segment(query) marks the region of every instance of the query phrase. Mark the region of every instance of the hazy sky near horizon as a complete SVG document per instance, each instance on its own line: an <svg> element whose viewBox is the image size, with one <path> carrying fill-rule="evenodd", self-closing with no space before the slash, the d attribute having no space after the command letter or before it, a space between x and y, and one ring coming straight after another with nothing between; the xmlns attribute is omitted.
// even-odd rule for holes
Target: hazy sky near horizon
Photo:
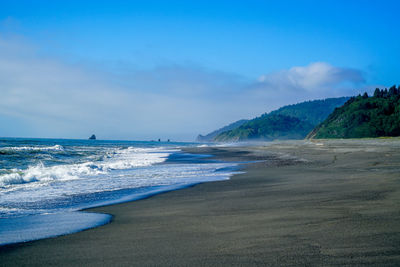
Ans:
<svg viewBox="0 0 400 267"><path fill-rule="evenodd" d="M166 1L4 1L0 2L0 124L0 136L74 138L85 138L94 133L102 139L148 140L153 139L193 140L199 132L203 134L239 119L251 118L285 105L312 99L354 95L378 87L387 87L399 83L400 63L400 1Z"/></svg>

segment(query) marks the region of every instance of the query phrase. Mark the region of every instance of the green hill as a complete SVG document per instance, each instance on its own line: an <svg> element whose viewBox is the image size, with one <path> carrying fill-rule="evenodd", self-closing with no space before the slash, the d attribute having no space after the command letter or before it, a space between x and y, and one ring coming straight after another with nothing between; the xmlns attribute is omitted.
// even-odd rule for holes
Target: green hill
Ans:
<svg viewBox="0 0 400 267"><path fill-rule="evenodd" d="M375 90L374 96L369 97L366 92L363 96L351 97L342 107L335 109L333 113L323 122L312 131L307 137L310 138L360 138L371 137L394 136L400 136L400 85L397 89L394 85L388 90Z"/></svg>
<svg viewBox="0 0 400 267"><path fill-rule="evenodd" d="M303 139L316 125L322 121L337 107L342 105L350 98L344 97L339 98L331 98L323 100L317 100L304 102L292 105L285 106L279 109L263 115L252 120L246 122L242 125L234 129L220 133L214 139L214 141L232 141L255 140L293 139Z"/></svg>
<svg viewBox="0 0 400 267"><path fill-rule="evenodd" d="M308 122L299 119L295 117L271 114L267 116L254 119L248 122L240 127L233 130L224 132L218 135L215 139L217 141L239 141L251 139L261 139L265 140L284 139L302 139L307 135L314 126Z"/></svg>
<svg viewBox="0 0 400 267"><path fill-rule="evenodd" d="M197 136L196 141L201 142L212 142L215 137L221 133L227 131L234 129L242 125L248 121L248 120L243 119L230 124L212 132L206 135L201 135L201 134Z"/></svg>
<svg viewBox="0 0 400 267"><path fill-rule="evenodd" d="M335 108L343 105L350 97L340 97L338 98L330 98L321 100L317 100L302 102L297 104L289 105L280 108L274 111L270 112L271 115L284 115L298 118L301 120L306 121L314 125L318 124L325 120L332 112Z"/></svg>

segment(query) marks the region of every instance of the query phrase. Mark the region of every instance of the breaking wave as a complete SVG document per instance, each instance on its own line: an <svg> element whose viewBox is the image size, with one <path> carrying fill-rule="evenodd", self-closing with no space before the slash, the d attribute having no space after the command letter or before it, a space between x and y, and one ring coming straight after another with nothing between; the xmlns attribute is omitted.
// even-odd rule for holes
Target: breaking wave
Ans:
<svg viewBox="0 0 400 267"><path fill-rule="evenodd" d="M0 151L64 151L64 147L60 145L55 145L53 146L24 146L10 147L6 147L0 148Z"/></svg>
<svg viewBox="0 0 400 267"><path fill-rule="evenodd" d="M66 164L51 166L46 166L41 162L35 165L30 166L26 169L12 169L7 173L0 176L0 186L4 187L7 186L19 184L23 184L35 182L46 183L54 181L62 181L78 179L86 177L90 177L107 173L113 170L121 170L147 166L163 162L173 150L162 150L162 151L150 148L139 148L129 147L127 148L110 151L104 156L102 160L71 164ZM18 150L39 149L43 150L46 149L51 149L59 151L64 147L57 145L50 147L18 147ZM11 148L2 148L6 150Z"/></svg>

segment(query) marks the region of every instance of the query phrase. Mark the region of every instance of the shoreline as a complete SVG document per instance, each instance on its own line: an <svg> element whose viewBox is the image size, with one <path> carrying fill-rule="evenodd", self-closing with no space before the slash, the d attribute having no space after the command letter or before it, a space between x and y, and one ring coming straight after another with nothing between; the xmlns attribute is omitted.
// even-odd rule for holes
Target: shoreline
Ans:
<svg viewBox="0 0 400 267"><path fill-rule="evenodd" d="M350 264L395 265L400 263L400 228L399 223L400 185L398 172L400 164L400 151L391 145L322 141L309 144L290 142L263 147L232 147L228 148L214 147L191 149L193 153L212 154L217 158L232 159L245 161L268 159L266 161L244 165L246 173L232 176L230 180L197 184L192 187L157 195L143 200L90 209L88 211L109 213L115 215L113 223L74 234L9 246L6 250L0 247L0 262L5 266L24 263L28 259L29 264L86 265L198 265L321 265Z"/></svg>
<svg viewBox="0 0 400 267"><path fill-rule="evenodd" d="M57 222L57 224L68 221L70 222L79 218L85 218L83 223L76 225L72 224L71 226L64 228L56 227L51 234L36 236L28 239L24 238L17 241L10 241L7 243L0 243L0 253L2 247L24 244L41 240L55 238L73 234L103 226L112 222L114 215L112 214L91 211L94 209L126 203L138 201L153 197L153 196L187 188L192 187L203 182L198 183L184 184L169 186L162 186L158 189L151 190L145 193L136 194L112 201L106 201L103 203L89 207L80 209L73 211L69 211L47 214L38 214L6 219L7 221L4 225L17 224L25 224L23 223L34 221L34 225L39 223L39 228L43 228L45 224L48 231L48 227L52 227L51 223ZM26 228L21 230L24 232L28 232L28 230L36 230ZM6 234L10 231L5 232L1 231L0 234ZM0 230L3 222L0 221Z"/></svg>
<svg viewBox="0 0 400 267"><path fill-rule="evenodd" d="M77 233L99 227L111 223L114 216L113 214L92 211L93 209L146 199L161 194L183 189L214 180L191 182L183 181L179 183L167 185L156 185L147 187L122 189L114 192L119 198L105 199L97 202L85 204L81 208L74 210L69 210L53 213L35 214L8 218L0 221L0 252L2 247L24 244L50 238L55 238ZM184 153L184 147L180 147L178 154L172 154L166 158L164 162L155 164L157 165L182 163L179 159L175 160L174 156L179 155L178 158L184 158L183 167L187 163L191 164L196 163L201 164L205 164L210 162L211 155L196 154ZM232 168L230 175L224 171L220 176L230 178L236 171L237 163L233 163L227 168ZM211 159L212 162L224 164L230 162ZM122 190L131 193L121 193ZM1 230L3 226L5 230Z"/></svg>

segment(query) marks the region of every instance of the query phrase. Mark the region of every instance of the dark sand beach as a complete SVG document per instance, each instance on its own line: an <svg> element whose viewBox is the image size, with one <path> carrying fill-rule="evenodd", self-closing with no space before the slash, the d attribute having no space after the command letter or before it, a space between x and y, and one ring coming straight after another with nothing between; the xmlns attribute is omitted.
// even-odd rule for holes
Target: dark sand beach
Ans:
<svg viewBox="0 0 400 267"><path fill-rule="evenodd" d="M0 247L0 266L42 266L46 265L97 266L334 266L352 265L400 266L400 139L366 140L294 142L277 143L269 146L196 148L188 149L193 153L211 154L222 160L245 161L259 161L244 165L244 173L233 176L230 180L200 184L193 187L158 195L139 201L97 208L89 211L113 214L114 218L110 224L71 235L25 243Z"/></svg>

